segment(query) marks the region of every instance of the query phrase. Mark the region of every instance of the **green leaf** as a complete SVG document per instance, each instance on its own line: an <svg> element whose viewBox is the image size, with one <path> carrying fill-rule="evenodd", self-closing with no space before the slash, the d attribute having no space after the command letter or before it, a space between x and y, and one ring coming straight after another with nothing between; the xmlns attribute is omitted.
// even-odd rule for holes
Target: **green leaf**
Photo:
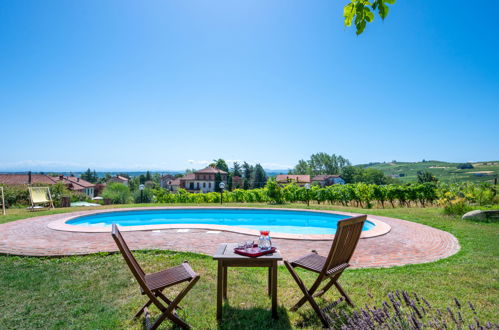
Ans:
<svg viewBox="0 0 499 330"><path fill-rule="evenodd" d="M364 10L365 15L365 19L369 22L372 22L374 19L374 13L368 8L370 7L365 7Z"/></svg>
<svg viewBox="0 0 499 330"><path fill-rule="evenodd" d="M357 28L356 34L359 35L363 32L366 26L366 22L367 21L363 20L357 24L356 22L356 30Z"/></svg>
<svg viewBox="0 0 499 330"><path fill-rule="evenodd" d="M382 19L385 19L388 14L389 10L389 7L385 4L382 2L381 2L378 9L379 14Z"/></svg>
<svg viewBox="0 0 499 330"><path fill-rule="evenodd" d="M351 26L353 18L354 18L355 14L355 7L353 3L350 3L344 7L344 14L345 22L345 26Z"/></svg>
<svg viewBox="0 0 499 330"><path fill-rule="evenodd" d="M396 0L385 0L383 1L389 4L393 4L391 5L395 4Z"/></svg>

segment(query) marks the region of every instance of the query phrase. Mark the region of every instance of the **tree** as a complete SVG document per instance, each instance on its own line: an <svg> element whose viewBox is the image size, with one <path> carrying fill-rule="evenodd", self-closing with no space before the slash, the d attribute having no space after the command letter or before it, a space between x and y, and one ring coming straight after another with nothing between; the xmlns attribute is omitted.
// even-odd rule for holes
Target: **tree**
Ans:
<svg viewBox="0 0 499 330"><path fill-rule="evenodd" d="M457 169L472 169L474 168L472 164L470 163L461 163L463 164L458 164L457 167Z"/></svg>
<svg viewBox="0 0 499 330"><path fill-rule="evenodd" d="M234 161L233 166L232 172L233 176L237 176L241 177L242 175L241 165L237 162L235 162Z"/></svg>
<svg viewBox="0 0 499 330"><path fill-rule="evenodd" d="M367 22L371 22L375 19L375 14L376 10L383 21L387 17L389 10L388 4L394 4L397 0L375 0L371 2L367 0L350 0L350 3L344 7L344 22L345 26L351 26L353 22L356 27L356 34L359 35L363 32L366 26Z"/></svg>
<svg viewBox="0 0 499 330"><path fill-rule="evenodd" d="M219 186L222 180L221 175L220 173L216 173L215 176L215 190L216 192L220 192L221 190Z"/></svg>
<svg viewBox="0 0 499 330"><path fill-rule="evenodd" d="M229 169L227 164L224 159L223 159L220 158L212 161L214 162L209 165L213 167L214 167L226 172L229 172Z"/></svg>
<svg viewBox="0 0 499 330"><path fill-rule="evenodd" d="M343 168L341 172L341 176L346 183L353 183L357 182L357 179L359 175L359 173L362 169L358 167L352 166L347 166Z"/></svg>
<svg viewBox="0 0 499 330"><path fill-rule="evenodd" d="M427 171L419 171L417 172L418 182L421 183L432 182L436 182L439 180L429 172Z"/></svg>
<svg viewBox="0 0 499 330"><path fill-rule="evenodd" d="M85 172L80 175L81 179L85 180L92 183L96 183L98 179L97 175L95 171L95 170L92 172L89 167Z"/></svg>
<svg viewBox="0 0 499 330"><path fill-rule="evenodd" d="M244 178L243 185L243 189L248 190L246 189L250 189L253 175L254 168L246 162L244 162L242 167L244 172L243 174Z"/></svg>
<svg viewBox="0 0 499 330"><path fill-rule="evenodd" d="M320 152L322 153L312 154L309 160L300 160L293 170L289 174L308 175L312 175L312 176L324 174L334 175L339 174L344 167L351 165L350 161L339 155L332 154L330 155L326 153Z"/></svg>
<svg viewBox="0 0 499 330"><path fill-rule="evenodd" d="M152 179L152 177L150 172L149 169L146 173L145 177L145 181L151 181Z"/></svg>
<svg viewBox="0 0 499 330"><path fill-rule="evenodd" d="M266 182L267 182L267 176L263 168L260 164L256 164L254 168L254 173L252 187L255 188L260 188L264 187Z"/></svg>

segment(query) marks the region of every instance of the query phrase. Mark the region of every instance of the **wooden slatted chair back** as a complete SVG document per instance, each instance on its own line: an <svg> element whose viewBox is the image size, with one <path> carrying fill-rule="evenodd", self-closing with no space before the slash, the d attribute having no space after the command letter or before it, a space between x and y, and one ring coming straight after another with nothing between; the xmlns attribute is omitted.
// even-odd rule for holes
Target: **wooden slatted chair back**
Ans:
<svg viewBox="0 0 499 330"><path fill-rule="evenodd" d="M367 218L366 214L339 221L336 233L332 245L321 274L323 276L336 267L349 263L352 256L359 241L363 226Z"/></svg>
<svg viewBox="0 0 499 330"><path fill-rule="evenodd" d="M116 243L122 255L131 271L141 287L149 295L150 291L146 284L145 278L145 274L144 272L131 252L116 224L112 224L112 236Z"/></svg>

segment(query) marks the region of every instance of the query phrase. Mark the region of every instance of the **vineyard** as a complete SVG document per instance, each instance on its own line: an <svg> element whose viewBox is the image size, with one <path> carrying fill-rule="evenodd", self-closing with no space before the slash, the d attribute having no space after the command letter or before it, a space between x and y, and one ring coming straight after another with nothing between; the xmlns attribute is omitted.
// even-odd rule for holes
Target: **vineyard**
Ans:
<svg viewBox="0 0 499 330"><path fill-rule="evenodd" d="M496 189L493 185L486 183L477 184L473 183L448 184L442 183L432 183L397 185L378 185L362 183L339 185L334 185L322 188L318 186L313 186L309 189L293 184L281 186L273 180L269 180L264 188L248 190L238 189L221 193L190 193L181 188L176 194L163 189L152 189L153 202L162 203L216 203L227 202L244 203L263 202L279 204L284 203L305 202L325 203L368 208L377 207L381 208L390 207L423 207L439 205L444 207L447 212L453 214L455 208L458 213L469 210L476 206L484 206L497 203Z"/></svg>

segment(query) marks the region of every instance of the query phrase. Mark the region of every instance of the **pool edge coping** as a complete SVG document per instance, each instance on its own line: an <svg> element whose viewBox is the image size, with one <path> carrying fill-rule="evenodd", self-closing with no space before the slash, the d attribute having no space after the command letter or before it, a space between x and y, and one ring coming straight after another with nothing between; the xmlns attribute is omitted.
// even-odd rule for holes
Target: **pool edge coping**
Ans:
<svg viewBox="0 0 499 330"><path fill-rule="evenodd" d="M208 206L180 206L162 207L141 207L82 211L71 212L61 218L48 223L47 226L51 230L86 233L106 233L111 232L111 227L86 227L68 224L67 222L76 218L84 216L103 213L148 210L175 209L241 209L245 210L249 209L262 210L279 210L309 212L336 214L351 216L363 215L359 213L346 212L327 210L306 209L284 208L254 207L230 207ZM235 226L208 224L160 224L156 225L126 226L120 227L120 231L124 232L137 231L149 231L175 229L198 229L216 231L224 231L255 236L259 236L259 231ZM375 224L374 228L361 232L361 239L376 237L387 234L391 230L391 226L369 214L367 220ZM335 235L311 234L293 234L274 232L270 235L274 238L304 240L329 240L333 239Z"/></svg>

